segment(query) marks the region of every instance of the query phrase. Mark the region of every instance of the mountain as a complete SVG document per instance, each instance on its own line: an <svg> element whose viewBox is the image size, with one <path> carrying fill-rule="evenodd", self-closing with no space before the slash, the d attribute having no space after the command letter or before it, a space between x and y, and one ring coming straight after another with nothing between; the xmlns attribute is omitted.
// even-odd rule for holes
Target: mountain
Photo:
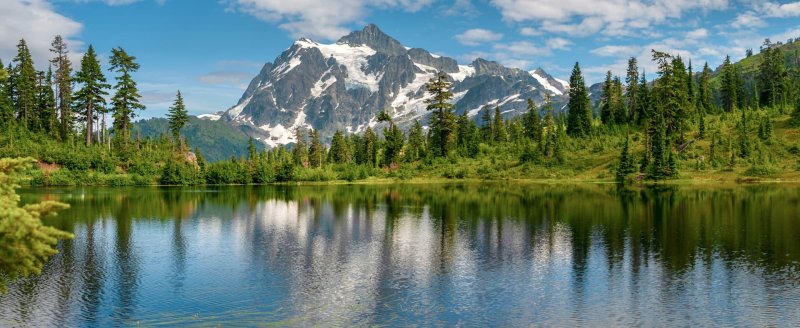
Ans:
<svg viewBox="0 0 800 328"><path fill-rule="evenodd" d="M208 119L208 115L203 119L191 115L186 125L182 130L182 135L185 136L190 146L194 148L198 148L204 157L211 162L227 159L232 156L239 157L247 154L247 147L249 139L248 134L244 132L239 128L222 121ZM168 120L164 118L153 118L138 121L134 125L134 129L138 129L141 133L141 137L149 137L154 138L162 136L170 136Z"/></svg>
<svg viewBox="0 0 800 328"><path fill-rule="evenodd" d="M516 116L526 111L526 100L530 98L538 104L543 102L545 94L549 94L557 104L565 102L566 82L554 78L541 69L528 72L478 58L468 65L461 65L454 59L433 54L424 49L407 47L383 32L376 25L369 25L344 37L333 44L323 44L304 38L298 40L272 62L265 64L258 75L253 79L237 104L223 113L220 119L239 127L246 127L249 134L271 147L295 142L295 130L299 128L319 129L327 140L335 130L357 133L377 124L376 115L382 110L386 110L401 128L408 128L416 119L426 125L427 120L425 84L439 71L446 73L451 83L456 114L466 113L475 119L484 106L499 106L506 117ZM207 119L218 119L216 114Z"/></svg>

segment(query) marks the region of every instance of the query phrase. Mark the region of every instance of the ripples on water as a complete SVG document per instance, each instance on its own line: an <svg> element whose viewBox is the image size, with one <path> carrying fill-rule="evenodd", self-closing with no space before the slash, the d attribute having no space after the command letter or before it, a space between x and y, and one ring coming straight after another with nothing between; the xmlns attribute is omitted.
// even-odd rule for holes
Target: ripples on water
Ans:
<svg viewBox="0 0 800 328"><path fill-rule="evenodd" d="M50 224L75 233L75 239L59 243L60 254L53 257L40 276L17 282L0 299L0 326L223 325L251 326L266 323L304 326L423 325L512 326L798 326L800 317L800 187L765 186L712 189L672 188L621 193L610 186L520 186L441 185L435 186L239 187L213 189L208 192L185 189L101 189L27 190L24 200L57 199L73 205Z"/></svg>

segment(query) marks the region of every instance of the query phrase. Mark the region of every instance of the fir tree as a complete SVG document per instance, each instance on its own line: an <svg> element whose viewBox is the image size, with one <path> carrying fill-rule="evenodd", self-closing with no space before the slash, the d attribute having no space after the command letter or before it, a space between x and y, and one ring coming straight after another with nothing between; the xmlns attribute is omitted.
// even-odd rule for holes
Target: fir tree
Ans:
<svg viewBox="0 0 800 328"><path fill-rule="evenodd" d="M495 110L494 118L492 126L493 126L494 137L493 139L497 142L504 142L508 141L508 137L503 118L499 107L496 107Z"/></svg>
<svg viewBox="0 0 800 328"><path fill-rule="evenodd" d="M426 109L435 112L430 117L430 121L429 125L431 130L432 140L431 147L435 154L439 156L446 156L453 149L454 141L454 134L456 127L456 119L452 111L454 106L450 102L453 96L450 90L450 82L447 81L447 75L440 71L437 76L429 81L426 87L429 94L432 95L431 99L426 100L427 105Z"/></svg>
<svg viewBox="0 0 800 328"><path fill-rule="evenodd" d="M402 150L405 140L403 133L393 122L388 128L384 130L385 145L384 150L384 157L385 163L388 167L393 164L399 163L400 158Z"/></svg>
<svg viewBox="0 0 800 328"><path fill-rule="evenodd" d="M54 57L50 60L55 69L55 86L56 100L59 117L59 132L61 140L67 140L72 133L74 128L74 117L71 106L72 100L72 70L71 63L68 58L68 52L67 45L61 36L57 35L51 45L50 49Z"/></svg>
<svg viewBox="0 0 800 328"><path fill-rule="evenodd" d="M38 72L38 93L37 98L38 128L43 132L47 134L54 139L58 139L58 125L55 98L52 86L52 70L49 69L46 75L42 72Z"/></svg>
<svg viewBox="0 0 800 328"><path fill-rule="evenodd" d="M704 139L705 135L705 128L706 130L705 123L705 114L704 110L700 109L699 115L698 126L698 138L700 139Z"/></svg>
<svg viewBox="0 0 800 328"><path fill-rule="evenodd" d="M629 115L628 120L632 122L635 119L639 96L639 74L637 60L635 57L631 57L628 61L628 65L626 77L625 79L626 87L625 97L627 110Z"/></svg>
<svg viewBox="0 0 800 328"><path fill-rule="evenodd" d="M742 115L740 124L739 147L739 156L742 158L746 158L750 156L751 151L749 137L749 133L747 127L748 126L747 121L747 116L745 111L742 111Z"/></svg>
<svg viewBox="0 0 800 328"><path fill-rule="evenodd" d="M650 111L650 94L645 72L643 70L640 80L638 90L636 105L634 109L635 113L635 123L638 125L642 125L645 121L649 119Z"/></svg>
<svg viewBox="0 0 800 328"><path fill-rule="evenodd" d="M294 147L292 155L292 160L294 164L299 166L306 167L309 165L308 152L305 136L302 129L298 127L295 132L295 137L296 141Z"/></svg>
<svg viewBox="0 0 800 328"><path fill-rule="evenodd" d="M484 142L490 142L494 141L493 122L492 117L491 110L489 106L484 106L481 112L482 112L481 123L482 121L481 132Z"/></svg>
<svg viewBox="0 0 800 328"><path fill-rule="evenodd" d="M378 142L377 137L371 128L372 127L367 127L364 133L364 142L362 146L361 153L363 154L362 161L358 164L367 164L370 166L374 166L377 164Z"/></svg>
<svg viewBox="0 0 800 328"><path fill-rule="evenodd" d="M612 82L612 74L610 70L607 72L605 80L603 84L602 90L602 94L600 102L600 113L601 121L605 124L611 124L616 122L615 114L612 105L612 92L613 87Z"/></svg>
<svg viewBox="0 0 800 328"><path fill-rule="evenodd" d="M706 62L701 73L698 94L698 100L699 108L703 110L703 112L713 112L712 103L712 92L710 84L711 72L707 62Z"/></svg>
<svg viewBox="0 0 800 328"><path fill-rule="evenodd" d="M12 173L20 171L34 163L35 159L0 159L0 236L2 240L0 244L0 293L6 292L8 284L17 279L41 273L42 268L49 257L58 253L55 247L59 239L71 239L73 235L49 226L43 225L41 219L54 215L56 211L68 208L68 205L53 201L46 201L36 204L19 205L20 198L15 191L17 186L11 177Z"/></svg>
<svg viewBox="0 0 800 328"><path fill-rule="evenodd" d="M722 66L720 92L723 110L727 112L731 112L735 110L738 97L737 93L738 89L736 85L737 81L735 76L734 65L731 63L730 56L726 56Z"/></svg>
<svg viewBox="0 0 800 328"><path fill-rule="evenodd" d="M423 130L421 124L417 119L409 132L407 152L406 150L405 155L407 161L412 162L416 161L420 159L424 153L425 145L424 146L425 139Z"/></svg>
<svg viewBox="0 0 800 328"><path fill-rule="evenodd" d="M32 129L36 129L38 117L35 113L36 108L37 90L37 73L35 69L30 51L24 39L19 41L17 48L18 52L16 57L13 59L14 67L12 74L13 84L12 95L17 113L17 119L21 125Z"/></svg>
<svg viewBox="0 0 800 328"><path fill-rule="evenodd" d="M183 98L180 91L177 91L176 97L174 103L169 109L167 116L170 130L176 142L180 142L180 131L185 125L188 121L188 112L185 106Z"/></svg>
<svg viewBox="0 0 800 328"><path fill-rule="evenodd" d="M136 57L129 55L126 51L121 48L116 48L112 50L112 54L110 61L111 66L109 70L117 72L122 75L116 77L117 83L115 87L116 92L112 99L115 139L118 148L124 148L130 140L130 130L132 125L132 121L135 116L135 110L141 110L146 107L140 103L140 97L136 82L135 82L130 74L139 70L140 66L136 61Z"/></svg>
<svg viewBox="0 0 800 328"><path fill-rule="evenodd" d="M636 172L635 165L633 159L629 153L629 138L626 137L625 142L621 151L619 164L616 171L616 178L618 182L623 182L628 175Z"/></svg>
<svg viewBox="0 0 800 328"><path fill-rule="evenodd" d="M759 68L758 77L758 81L760 93L759 98L762 105L774 107L782 106L785 102L784 95L786 91L786 82L787 73L785 65L785 59L781 49L770 42L767 38L764 43L762 54L762 61Z"/></svg>
<svg viewBox="0 0 800 328"><path fill-rule="evenodd" d="M5 69L1 59L0 61L0 131L8 131L14 120L14 108L12 103L10 85L9 83L10 75L9 71Z"/></svg>
<svg viewBox="0 0 800 328"><path fill-rule="evenodd" d="M324 164L325 150L323 145L321 141L321 137L319 131L312 129L310 132L310 137L311 139L308 152L309 162L310 167L318 168Z"/></svg>
<svg viewBox="0 0 800 328"><path fill-rule="evenodd" d="M567 133L572 136L586 136L590 134L592 116L590 102L587 89L580 69L579 63L576 62L570 78L570 84L568 108L567 127Z"/></svg>
<svg viewBox="0 0 800 328"><path fill-rule="evenodd" d="M331 145L329 152L329 161L333 163L342 164L350 162L350 155L343 133L337 129L332 138Z"/></svg>
<svg viewBox="0 0 800 328"><path fill-rule="evenodd" d="M538 109L532 99L527 99L527 113L524 115L523 120L524 133L526 137L535 142L540 142L542 137L542 132L541 121ZM549 95L545 93L545 103L549 103Z"/></svg>
<svg viewBox="0 0 800 328"><path fill-rule="evenodd" d="M80 89L76 91L73 97L75 110L81 113L81 117L85 124L85 129L84 131L87 145L91 145L93 141L94 124L93 123L97 116L97 112L98 108L104 107L106 103L104 96L108 94L105 90L110 87L107 83L100 67L94 48L90 45L83 57L81 61L81 69L76 73L75 80L81 85Z"/></svg>

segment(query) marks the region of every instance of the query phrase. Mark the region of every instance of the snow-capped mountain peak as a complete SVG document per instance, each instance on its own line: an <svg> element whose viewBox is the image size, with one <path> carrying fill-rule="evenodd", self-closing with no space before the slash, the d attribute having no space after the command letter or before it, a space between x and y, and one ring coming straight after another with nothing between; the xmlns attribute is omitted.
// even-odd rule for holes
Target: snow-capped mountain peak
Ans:
<svg viewBox="0 0 800 328"><path fill-rule="evenodd" d="M272 147L295 142L296 129L318 128L327 139L336 129L358 134L367 127L377 125L376 114L385 109L401 127L408 127L416 120L427 123L425 84L439 72L445 72L452 82L456 112L475 116L484 105L500 106L507 116L513 116L525 111L528 98L540 103L546 93L559 98L566 89L565 85L540 69L530 72L505 67L495 62L477 59L468 65L460 65L452 58L432 54L424 49L407 47L384 33L376 25L368 25L364 29L350 33L332 44L321 43L305 38L298 39L272 63L265 64L260 73L254 78L237 104L226 111L222 118L235 125L242 126L254 137Z"/></svg>

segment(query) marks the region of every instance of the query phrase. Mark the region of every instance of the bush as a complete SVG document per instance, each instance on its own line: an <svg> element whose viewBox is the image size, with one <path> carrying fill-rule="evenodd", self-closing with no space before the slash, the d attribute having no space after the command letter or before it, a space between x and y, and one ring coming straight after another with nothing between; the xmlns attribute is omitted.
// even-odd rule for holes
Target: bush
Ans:
<svg viewBox="0 0 800 328"><path fill-rule="evenodd" d="M167 162L163 169L158 182L163 185L193 185L202 183L200 172L193 164L181 161L173 160Z"/></svg>
<svg viewBox="0 0 800 328"><path fill-rule="evenodd" d="M362 180L366 179L369 175L366 168L359 165L350 164L348 165L342 166L338 173L338 178L344 180L349 181Z"/></svg>
<svg viewBox="0 0 800 328"><path fill-rule="evenodd" d="M747 176L758 177L768 177L777 175L781 171L773 166L762 164L756 164L747 169L744 174Z"/></svg>

